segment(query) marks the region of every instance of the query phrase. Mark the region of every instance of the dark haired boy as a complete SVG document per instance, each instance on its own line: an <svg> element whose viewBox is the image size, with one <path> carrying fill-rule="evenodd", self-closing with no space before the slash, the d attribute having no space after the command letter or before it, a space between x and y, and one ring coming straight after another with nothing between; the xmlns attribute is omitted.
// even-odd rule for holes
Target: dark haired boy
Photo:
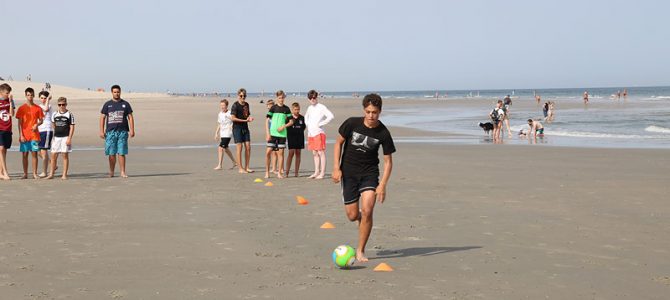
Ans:
<svg viewBox="0 0 670 300"><path fill-rule="evenodd" d="M392 171L392 154L396 151L392 137L389 131L379 119L382 109L382 98L375 94L369 94L364 97L363 102L364 117L352 117L346 120L340 127L334 149L334 163L332 176L335 183L341 182L343 200L349 221L359 221L359 234L358 247L356 251L356 260L363 262L369 261L365 256L365 248L373 226L373 213L375 202L383 203L386 196L386 187ZM384 169L380 181L378 152L381 145L383 149Z"/></svg>
<svg viewBox="0 0 670 300"><path fill-rule="evenodd" d="M11 86L5 83L0 85L0 179L6 180L10 180L6 164L6 159L7 149L11 148L12 140L12 117L14 114L14 106L11 97Z"/></svg>
<svg viewBox="0 0 670 300"><path fill-rule="evenodd" d="M247 93L246 89L240 88L238 91L238 101L232 104L231 111L231 118L233 122L233 137L236 145L237 161L239 168L239 173L251 173L254 171L249 168L250 150L250 133L248 123L253 121L253 118L250 114L250 109L249 105L246 101ZM242 145L245 149L245 164L242 163Z"/></svg>
<svg viewBox="0 0 670 300"><path fill-rule="evenodd" d="M38 145L39 149L39 155L42 162L43 170L39 177L43 177L47 176L48 166L50 162L49 155L49 151L51 147L51 144L53 137L52 120L51 122L52 111L50 103L52 97L51 96L48 91L41 91L38 95L40 102L38 105L42 110L44 115L44 119L42 123L38 128L40 136L40 140Z"/></svg>
<svg viewBox="0 0 670 300"><path fill-rule="evenodd" d="M22 179L28 179L28 156L32 156L33 172L33 178L38 180L37 168L40 136L39 133L38 128L42 123L44 118L44 114L41 108L34 103L34 90L30 87L25 90L26 102L17 110L16 117L18 121L20 140L20 151L22 155L23 173Z"/></svg>
<svg viewBox="0 0 670 300"><path fill-rule="evenodd" d="M299 170L301 162L301 150L305 148L304 136L304 132L306 128L304 116L300 115L300 106L298 102L294 102L291 106L291 112L290 121L292 121L292 125L287 127L287 139L289 152L287 158L286 171L286 175L288 178L290 171L293 158L295 155L295 169L294 171L295 177L299 177Z"/></svg>
<svg viewBox="0 0 670 300"><path fill-rule="evenodd" d="M106 102L101 109L100 123L100 137L105 140L105 153L108 157L109 165L109 177L114 177L115 166L118 158L120 169L120 177L127 178L125 157L128 153L128 138L135 137L133 111L129 103L121 98L121 88L118 84L111 87L112 99Z"/></svg>

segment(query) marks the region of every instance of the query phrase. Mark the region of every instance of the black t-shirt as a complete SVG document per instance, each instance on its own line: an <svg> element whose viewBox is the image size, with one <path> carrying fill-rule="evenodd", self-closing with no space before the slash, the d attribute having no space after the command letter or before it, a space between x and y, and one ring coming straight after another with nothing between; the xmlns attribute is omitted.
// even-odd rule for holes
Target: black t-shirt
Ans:
<svg viewBox="0 0 670 300"><path fill-rule="evenodd" d="M364 119L361 117L353 117L346 120L339 128L339 133L345 140L343 153L341 161L341 169L344 175L355 175L359 176L372 175L379 176L379 164L378 151L380 146L383 146L383 155L390 155L396 151L393 140L389 131L380 121L378 126L374 128L369 128L364 125Z"/></svg>
<svg viewBox="0 0 670 300"><path fill-rule="evenodd" d="M287 133L288 139L304 139L304 131L306 127L304 116L300 115L296 118L292 115L286 120L288 121L293 120L293 125L288 127L287 128Z"/></svg>
<svg viewBox="0 0 670 300"><path fill-rule="evenodd" d="M53 114L51 118L55 128L55 137L65 137L69 136L70 130L70 126L75 124L74 121L74 116L68 111L64 113L58 111Z"/></svg>
<svg viewBox="0 0 670 300"><path fill-rule="evenodd" d="M237 102L234 102L231 108L231 115L235 116L236 118L246 120L249 116L250 115L249 104L245 101L244 104L240 104L239 101L235 101ZM246 122L237 122L233 121L233 127L240 127L244 129L248 129L248 123Z"/></svg>

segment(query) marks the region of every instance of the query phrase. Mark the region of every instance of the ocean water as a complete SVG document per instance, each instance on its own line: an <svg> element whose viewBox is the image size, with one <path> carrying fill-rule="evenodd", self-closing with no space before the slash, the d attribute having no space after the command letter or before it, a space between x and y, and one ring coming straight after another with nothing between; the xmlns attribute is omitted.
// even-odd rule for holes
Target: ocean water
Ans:
<svg viewBox="0 0 670 300"><path fill-rule="evenodd" d="M581 105L583 89L558 89L537 91L542 97L542 101L554 101L556 105L555 120L550 123L542 121L545 127L545 137L537 139L520 138L517 134L521 129L528 130L527 119L543 119L541 106L536 106L532 90L516 90L512 99L517 103L526 102L526 105L512 106L510 124L514 135L510 138L504 135L504 144L524 144L533 143L556 146L627 148L670 148L670 87L654 87L652 88L628 88L629 97L619 99L610 97L617 89L587 89L592 96L588 106ZM453 93L449 93L444 106L429 110L423 109L418 105L416 109L384 110L382 121L386 124L439 132L457 133L458 137L448 138L447 142L476 144L493 142L478 126L478 122L487 122L489 113L495 100L508 94L513 95L509 90L479 92L479 97L473 97L473 105L449 105L449 99Z"/></svg>

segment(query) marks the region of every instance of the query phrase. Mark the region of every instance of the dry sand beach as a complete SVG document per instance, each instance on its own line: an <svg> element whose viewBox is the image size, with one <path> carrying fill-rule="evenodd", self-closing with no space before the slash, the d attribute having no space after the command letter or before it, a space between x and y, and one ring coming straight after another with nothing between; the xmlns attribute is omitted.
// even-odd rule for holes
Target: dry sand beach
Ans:
<svg viewBox="0 0 670 300"><path fill-rule="evenodd" d="M18 180L21 158L16 150L8 153L8 167L14 180L0 182L0 299L334 299L338 298L369 299L666 299L670 293L670 213L668 202L670 175L670 152L666 149L610 149L555 147L536 145L463 145L414 141L416 137L449 138L448 134L393 127L389 129L398 143L386 203L378 206L368 253L371 260L346 271L335 268L329 255L340 244L356 245L356 225L346 220L338 186L329 180L316 181L305 178L313 169L310 153L303 153L302 178L272 179L272 188L252 181L263 174L263 123L252 122L252 167L257 173L242 175L233 170L215 171L214 132L219 99L158 96L136 98L126 93L121 96L133 105L137 133L128 156L128 179L106 178L107 164L101 139L97 136L100 105L109 97L72 97L69 107L77 121L69 180ZM361 115L360 99L323 99L337 118L325 128L331 140L346 117ZM445 101L404 99L384 101L384 110L420 105L428 109L451 104ZM257 97L249 99L252 114L260 121L266 110ZM385 274L371 270L382 261L396 269ZM13 85L16 105L23 103L22 90ZM309 205L299 207L294 199L298 194L310 200ZM289 97L285 103L300 102L304 114L308 100ZM337 227L326 231L318 227L327 220ZM328 160L332 161L332 143L328 148ZM491 104L482 102L485 112ZM15 137L13 150L19 147ZM224 167L231 166L226 157Z"/></svg>

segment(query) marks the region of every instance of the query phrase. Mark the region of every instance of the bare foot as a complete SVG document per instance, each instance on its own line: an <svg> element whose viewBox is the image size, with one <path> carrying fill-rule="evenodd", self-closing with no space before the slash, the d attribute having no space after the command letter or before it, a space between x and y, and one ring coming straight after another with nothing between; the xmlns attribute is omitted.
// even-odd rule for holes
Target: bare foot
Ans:
<svg viewBox="0 0 670 300"><path fill-rule="evenodd" d="M316 179L324 179L324 175L322 174L320 175L319 175L313 178Z"/></svg>
<svg viewBox="0 0 670 300"><path fill-rule="evenodd" d="M220 166L221 165L217 166L213 169L216 170L220 170L223 168Z"/></svg>
<svg viewBox="0 0 670 300"><path fill-rule="evenodd" d="M366 257L362 251L357 250L356 253L356 261L359 262L368 262L368 258Z"/></svg>
<svg viewBox="0 0 670 300"><path fill-rule="evenodd" d="M48 175L44 172L43 172L39 174L39 177L42 178L47 176Z"/></svg>
<svg viewBox="0 0 670 300"><path fill-rule="evenodd" d="M109 173L108 176L109 178L113 178L114 177L114 173Z"/></svg>
<svg viewBox="0 0 670 300"><path fill-rule="evenodd" d="M269 178L269 174L266 170L264 178L267 178L265 179Z"/></svg>
<svg viewBox="0 0 670 300"><path fill-rule="evenodd" d="M33 173L33 178L36 179L40 179L40 178L37 173Z"/></svg>
<svg viewBox="0 0 670 300"><path fill-rule="evenodd" d="M44 179L49 179L47 180L52 179L55 177L51 174L49 175Z"/></svg>
<svg viewBox="0 0 670 300"><path fill-rule="evenodd" d="M63 180L68 180L68 176L63 175L61 178Z"/></svg>
<svg viewBox="0 0 670 300"><path fill-rule="evenodd" d="M26 179L29 177L27 176L29 175L25 174L19 179Z"/></svg>
<svg viewBox="0 0 670 300"><path fill-rule="evenodd" d="M254 171L250 169L246 169L246 172L249 173L254 173Z"/></svg>
<svg viewBox="0 0 670 300"><path fill-rule="evenodd" d="M123 172L120 176L123 178L128 178L128 175L124 173Z"/></svg>
<svg viewBox="0 0 670 300"><path fill-rule="evenodd" d="M313 179L317 177L318 175L319 174L315 173L311 175L307 178Z"/></svg>
<svg viewBox="0 0 670 300"><path fill-rule="evenodd" d="M284 177L283 172L278 172L277 174L277 178L281 178L279 179L285 178L285 175Z"/></svg>
<svg viewBox="0 0 670 300"><path fill-rule="evenodd" d="M299 175L297 171L295 174L295 177L299 177ZM288 177L288 174L287 175Z"/></svg>
<svg viewBox="0 0 670 300"><path fill-rule="evenodd" d="M228 169L231 170L237 167L237 164L235 164Z"/></svg>
<svg viewBox="0 0 670 300"><path fill-rule="evenodd" d="M240 168L238 171L238 173L244 174L249 173L245 170Z"/></svg>
<svg viewBox="0 0 670 300"><path fill-rule="evenodd" d="M5 180L11 180L11 178L9 176L5 175L1 176L0 175L0 179Z"/></svg>

